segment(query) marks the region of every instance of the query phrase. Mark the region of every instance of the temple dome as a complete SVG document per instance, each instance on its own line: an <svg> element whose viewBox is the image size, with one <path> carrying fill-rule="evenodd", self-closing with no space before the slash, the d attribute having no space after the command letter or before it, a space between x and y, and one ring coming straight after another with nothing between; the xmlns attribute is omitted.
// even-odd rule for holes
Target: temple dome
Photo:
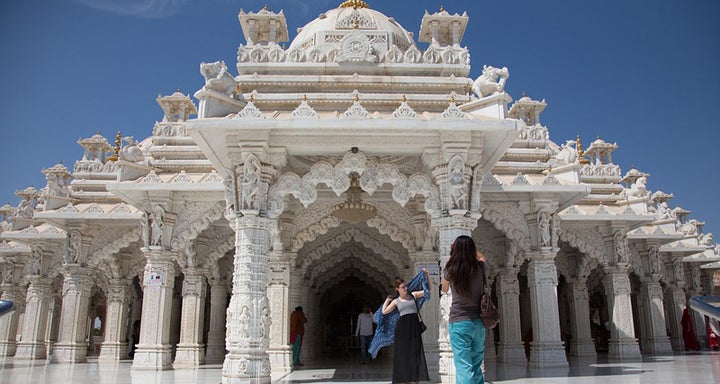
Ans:
<svg viewBox="0 0 720 384"><path fill-rule="evenodd" d="M413 34L409 32L392 18L370 8L363 1L347 1L338 7L321 14L317 18L298 30L298 34L287 51L300 50L306 53L318 49L324 54L341 47L344 42L351 36L364 35L372 46L375 55L381 56L395 44L403 53L410 47L415 45Z"/></svg>

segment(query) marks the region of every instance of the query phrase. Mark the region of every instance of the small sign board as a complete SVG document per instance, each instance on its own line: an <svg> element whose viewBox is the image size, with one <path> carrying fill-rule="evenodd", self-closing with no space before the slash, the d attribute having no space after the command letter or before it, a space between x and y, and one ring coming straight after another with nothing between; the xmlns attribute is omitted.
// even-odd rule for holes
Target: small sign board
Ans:
<svg viewBox="0 0 720 384"><path fill-rule="evenodd" d="M162 278L160 274L156 273L150 273L149 276L147 284L149 286L158 286L162 285Z"/></svg>

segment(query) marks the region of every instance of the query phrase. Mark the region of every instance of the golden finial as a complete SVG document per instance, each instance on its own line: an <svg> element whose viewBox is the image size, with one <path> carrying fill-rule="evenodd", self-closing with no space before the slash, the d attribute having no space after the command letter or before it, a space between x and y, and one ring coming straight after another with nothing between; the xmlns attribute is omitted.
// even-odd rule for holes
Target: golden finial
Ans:
<svg viewBox="0 0 720 384"><path fill-rule="evenodd" d="M370 8L368 4L366 2L359 0L347 0L340 4L339 8Z"/></svg>
<svg viewBox="0 0 720 384"><path fill-rule="evenodd" d="M527 95L525 91L523 91L522 97L527 97Z"/></svg>
<svg viewBox="0 0 720 384"><path fill-rule="evenodd" d="M268 5L267 4L265 5L264 6L263 10L268 11Z"/></svg>
<svg viewBox="0 0 720 384"><path fill-rule="evenodd" d="M303 101L306 102L307 102L308 99L306 94L304 94L303 97Z"/></svg>
<svg viewBox="0 0 720 384"><path fill-rule="evenodd" d="M354 95L354 100L355 102L359 102L359 95L357 94Z"/></svg>
<svg viewBox="0 0 720 384"><path fill-rule="evenodd" d="M583 165L588 164L591 162L582 155L584 155L584 151L582 147L582 144L580 136L578 134L576 142L577 140L577 142L576 146L578 155L578 162Z"/></svg>
<svg viewBox="0 0 720 384"><path fill-rule="evenodd" d="M178 93L182 93L181 87L178 87L177 90Z"/></svg>
<svg viewBox="0 0 720 384"><path fill-rule="evenodd" d="M441 5L440 8L440 12L444 12L445 10L443 5Z"/></svg>
<svg viewBox="0 0 720 384"><path fill-rule="evenodd" d="M238 94L239 96L240 85L241 84L237 83L234 88L233 93L233 95L237 96Z"/></svg>
<svg viewBox="0 0 720 384"><path fill-rule="evenodd" d="M452 96L451 94L450 101L452 104L456 104L456 100L453 94Z"/></svg>
<svg viewBox="0 0 720 384"><path fill-rule="evenodd" d="M360 19L356 18L354 20L354 29L359 29L359 20Z"/></svg>
<svg viewBox="0 0 720 384"><path fill-rule="evenodd" d="M402 98L403 102L407 102L406 94L405 96L404 94Z"/></svg>
<svg viewBox="0 0 720 384"><path fill-rule="evenodd" d="M119 159L119 155L121 144L121 133L119 130L116 135L115 145L114 150L114 154L107 159L110 161L116 161Z"/></svg>
<svg viewBox="0 0 720 384"><path fill-rule="evenodd" d="M254 103L254 96L255 95L251 94L249 100L250 103Z"/></svg>

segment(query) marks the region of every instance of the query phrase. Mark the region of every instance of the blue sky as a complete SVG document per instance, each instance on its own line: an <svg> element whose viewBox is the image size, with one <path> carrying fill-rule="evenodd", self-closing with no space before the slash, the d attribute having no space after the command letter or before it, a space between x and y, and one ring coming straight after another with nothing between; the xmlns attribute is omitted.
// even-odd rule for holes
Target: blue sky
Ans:
<svg viewBox="0 0 720 384"><path fill-rule="evenodd" d="M716 205L720 187L716 148L720 140L720 4L717 0L597 1L557 0L442 0L368 0L371 7L395 18L401 25L417 35L424 10L437 11L442 4L450 13L467 11L471 19L463 41L471 53L473 79L478 76L483 65L507 66L511 74L505 89L517 100L525 91L532 98L549 102L541 118L556 143L580 135L586 146L597 137L620 146L612 158L626 172L632 167L651 174L647 187L676 195L670 204L692 210L691 217L707 222L704 231L720 235L720 210ZM153 123L163 117L155 99L159 94L168 95L180 88L191 95L205 83L199 72L200 61L224 60L234 74L237 46L245 42L237 18L238 10L257 11L267 4L272 11L284 10L291 34L322 12L341 4L341 0L300 1L176 0L4 0L0 2L0 63L1 165L0 204L19 202L14 192L33 184L38 189L46 184L41 170L62 161L69 169L84 151L75 141L101 131L111 142L118 130L139 140L151 134Z"/></svg>

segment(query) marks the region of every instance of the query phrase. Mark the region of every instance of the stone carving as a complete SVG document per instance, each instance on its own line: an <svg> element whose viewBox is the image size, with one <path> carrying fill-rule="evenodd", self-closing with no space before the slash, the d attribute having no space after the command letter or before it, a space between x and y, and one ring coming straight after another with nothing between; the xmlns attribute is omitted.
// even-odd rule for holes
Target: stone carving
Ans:
<svg viewBox="0 0 720 384"><path fill-rule="evenodd" d="M28 260L26 264L25 273L27 275L40 275L41 271L41 267L42 251L36 248L33 248L31 257Z"/></svg>
<svg viewBox="0 0 720 384"><path fill-rule="evenodd" d="M650 273L654 275L661 273L661 265L659 257L659 251L658 247L650 247L648 254L648 259L649 269Z"/></svg>
<svg viewBox="0 0 720 384"><path fill-rule="evenodd" d="M140 221L141 237L143 243L143 247L146 248L150 246L151 230L149 223L150 220L147 213L143 213L143 216Z"/></svg>
<svg viewBox="0 0 720 384"><path fill-rule="evenodd" d="M465 169L464 160L459 156L454 156L449 163L448 168L449 193L451 201L451 209L467 210L467 197L468 199L467 187L465 181Z"/></svg>
<svg viewBox="0 0 720 384"><path fill-rule="evenodd" d="M205 79L205 85L202 89L207 89L219 92L227 96L231 96L235 88L235 82L232 76L227 72L227 68L224 61L215 61L217 62L208 63L202 62L200 66L200 71Z"/></svg>
<svg viewBox="0 0 720 384"><path fill-rule="evenodd" d="M639 178L633 183L629 189L623 190L621 196L628 199L633 198L641 198L646 197L650 195L649 191L647 189L647 177L643 176Z"/></svg>
<svg viewBox="0 0 720 384"><path fill-rule="evenodd" d="M226 210L230 211L234 210L236 203L236 193L235 180L232 172L229 172L223 180L224 192L224 196L226 204Z"/></svg>
<svg viewBox="0 0 720 384"><path fill-rule="evenodd" d="M659 220L674 219L674 217L672 211L669 207L667 203L668 202L663 201L658 204L656 212L656 218Z"/></svg>
<svg viewBox="0 0 720 384"><path fill-rule="evenodd" d="M364 62L373 63L377 61L377 57L373 53L372 45L367 36L360 34L353 34L345 37L341 43L342 54L336 58L337 63L348 62Z"/></svg>
<svg viewBox="0 0 720 384"><path fill-rule="evenodd" d="M506 66L500 69L490 66L484 65L482 73L473 83L472 90L478 97L485 97L496 93L500 93L504 92L504 86L509 76L509 72Z"/></svg>
<svg viewBox="0 0 720 384"><path fill-rule="evenodd" d="M691 219L681 225L680 228L680 232L684 233L687 236L694 236L698 234L698 225L702 225L701 222L695 219Z"/></svg>
<svg viewBox="0 0 720 384"><path fill-rule="evenodd" d="M622 230L616 230L613 235L614 249L617 263L628 263L630 259L630 251L625 232Z"/></svg>
<svg viewBox="0 0 720 384"><path fill-rule="evenodd" d="M546 211L540 211L537 215L538 226L538 230L540 237L540 245L543 247L552 247L551 238L551 231L550 220L551 214Z"/></svg>
<svg viewBox="0 0 720 384"><path fill-rule="evenodd" d="M19 204L15 212L15 216L22 218L31 219L34 214L34 208L31 200L24 198Z"/></svg>
<svg viewBox="0 0 720 384"><path fill-rule="evenodd" d="M578 159L578 154L576 146L576 141L572 140L566 140L565 144L561 145L560 151L551 158L548 162L549 166L556 167L560 165L576 163Z"/></svg>
<svg viewBox="0 0 720 384"><path fill-rule="evenodd" d="M151 217L151 241L150 245L155 246L161 246L162 244L164 227L165 225L165 213L164 209L160 205L156 205L153 210Z"/></svg>
<svg viewBox="0 0 720 384"><path fill-rule="evenodd" d="M241 209L257 209L257 203L256 205L257 196L260 186L261 166L259 161L256 157L252 156L245 161L243 168L243 174L240 188L241 188L242 197L241 204Z"/></svg>
<svg viewBox="0 0 720 384"><path fill-rule="evenodd" d="M75 230L71 230L66 239L66 246L64 258L64 264L78 264L81 254L82 240L82 236L79 231Z"/></svg>
<svg viewBox="0 0 720 384"><path fill-rule="evenodd" d="M132 136L125 136L123 139L126 143L119 152L119 156L122 160L135 163L144 161L144 155L142 151L138 146L138 142L134 140Z"/></svg>
<svg viewBox="0 0 720 384"><path fill-rule="evenodd" d="M711 233L703 233L699 235L698 240L699 245L702 246L706 247L711 248L713 244L713 234Z"/></svg>
<svg viewBox="0 0 720 384"><path fill-rule="evenodd" d="M5 284L10 284L14 281L13 280L15 265L11 260L7 259L5 259L5 269L3 272L2 279L2 283Z"/></svg>

